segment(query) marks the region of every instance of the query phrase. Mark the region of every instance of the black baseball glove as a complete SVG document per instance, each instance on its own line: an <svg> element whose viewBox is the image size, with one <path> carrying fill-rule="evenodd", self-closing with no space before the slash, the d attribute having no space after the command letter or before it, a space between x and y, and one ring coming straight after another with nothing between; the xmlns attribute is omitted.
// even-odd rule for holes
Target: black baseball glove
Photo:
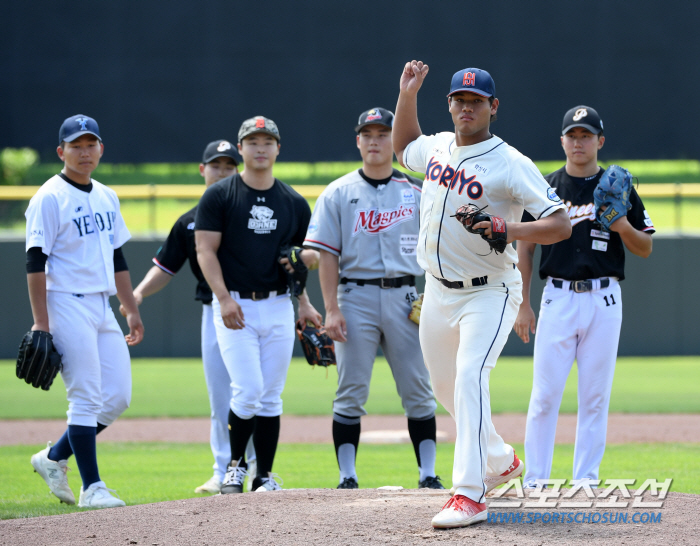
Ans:
<svg viewBox="0 0 700 546"><path fill-rule="evenodd" d="M484 212L485 207L481 208L471 203L469 204L460 206L456 212L452 217L456 217L469 233L480 235L496 253L503 253L507 245L507 229L505 219ZM485 236L485 228L474 229L473 226L484 221L491 223L491 237Z"/></svg>
<svg viewBox="0 0 700 546"><path fill-rule="evenodd" d="M283 247L280 251L280 258L287 258L294 271L291 273L284 268L291 294L297 297L302 294L305 288L308 275L308 269L302 260L300 255L303 249L297 246Z"/></svg>
<svg viewBox="0 0 700 546"><path fill-rule="evenodd" d="M298 322L296 326L297 335L301 343L307 361L312 367L316 365L326 367L336 364L336 359L333 342L327 334L325 328L318 329L308 322L305 326Z"/></svg>
<svg viewBox="0 0 700 546"><path fill-rule="evenodd" d="M27 331L20 344L17 360L16 373L17 377L36 388L48 391L56 376L63 368L61 356L54 347L51 334L46 331Z"/></svg>
<svg viewBox="0 0 700 546"><path fill-rule="evenodd" d="M630 172L623 168L616 165L611 165L606 170L601 177L594 191L594 202L596 209L595 215L597 221L605 231L610 231L610 226L616 221L622 217L627 215L628 210L631 209L630 197L632 188L632 176Z"/></svg>

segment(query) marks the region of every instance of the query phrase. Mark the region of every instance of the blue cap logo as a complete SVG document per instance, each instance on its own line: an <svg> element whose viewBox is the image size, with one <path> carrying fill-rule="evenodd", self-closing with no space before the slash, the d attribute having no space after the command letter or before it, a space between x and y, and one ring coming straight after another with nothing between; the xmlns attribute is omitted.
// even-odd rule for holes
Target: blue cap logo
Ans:
<svg viewBox="0 0 700 546"><path fill-rule="evenodd" d="M62 142L71 142L76 139L85 134L92 134L102 141L100 134L98 124L93 118L80 114L68 118L64 121L59 131L59 144Z"/></svg>

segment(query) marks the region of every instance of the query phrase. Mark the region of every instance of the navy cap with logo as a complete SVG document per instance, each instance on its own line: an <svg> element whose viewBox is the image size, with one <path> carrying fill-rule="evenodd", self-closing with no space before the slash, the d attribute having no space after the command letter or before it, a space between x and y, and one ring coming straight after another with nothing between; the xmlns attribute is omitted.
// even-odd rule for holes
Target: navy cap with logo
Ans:
<svg viewBox="0 0 700 546"><path fill-rule="evenodd" d="M206 164L220 157L227 157L232 159L237 166L239 163L239 158L235 151L235 147L227 140L217 140L208 144L203 154L202 164Z"/></svg>
<svg viewBox="0 0 700 546"><path fill-rule="evenodd" d="M61 126L59 132L59 144L62 142L71 142L76 139L85 134L91 134L102 140L100 136L99 129L97 122L93 118L79 114L66 119Z"/></svg>
<svg viewBox="0 0 700 546"><path fill-rule="evenodd" d="M279 143L280 139L280 134L277 126L275 122L263 116L255 116L244 121L241 126L238 133L238 140L239 144L246 137L256 133L263 133L273 136Z"/></svg>
<svg viewBox="0 0 700 546"><path fill-rule="evenodd" d="M466 68L455 73L452 78L451 82L450 91L448 97L455 93L464 91L478 94L485 97L490 97L495 96L495 84L493 79L487 71L476 68Z"/></svg>
<svg viewBox="0 0 700 546"><path fill-rule="evenodd" d="M562 135L564 135L571 129L577 127L585 128L594 134L599 134L603 133L603 123L599 115L595 109L584 105L579 105L567 111L563 118L562 129Z"/></svg>
<svg viewBox="0 0 700 546"><path fill-rule="evenodd" d="M385 126L389 128L393 128L394 114L390 111L380 107L376 107L362 113L359 118L358 123L354 131L359 132L364 127L368 125L376 124Z"/></svg>

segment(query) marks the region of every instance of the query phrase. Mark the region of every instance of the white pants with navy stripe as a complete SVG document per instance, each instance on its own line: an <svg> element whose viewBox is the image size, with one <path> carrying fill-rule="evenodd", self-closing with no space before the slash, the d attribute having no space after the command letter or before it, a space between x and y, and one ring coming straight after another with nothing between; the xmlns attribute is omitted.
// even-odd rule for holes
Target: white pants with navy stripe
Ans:
<svg viewBox="0 0 700 546"><path fill-rule="evenodd" d="M124 336L110 306L108 293L74 294L49 290L47 294L47 307L49 318L49 325L55 347L62 356L63 368L61 375L66 387L69 406L67 413L67 424L94 427L98 424L110 425L129 407L131 396L131 367L129 351Z"/></svg>
<svg viewBox="0 0 700 546"><path fill-rule="evenodd" d="M533 487L536 481L550 478L558 414L566 381L575 359L578 367L578 415L574 456L573 479L578 480L597 480L605 449L608 411L622 319L622 303L619 282L611 278L607 288L581 293L554 287L550 277L544 289L535 339L533 387L527 418L525 445L526 471L523 484Z"/></svg>
<svg viewBox="0 0 700 546"><path fill-rule="evenodd" d="M518 269L505 273L500 282L478 287L452 289L445 287L430 275L426 275L426 285L419 332L423 353L436 397L454 418L457 426L453 472L453 486L458 494L464 495L476 502L484 502L485 495L484 476L502 474L513 462L513 449L496 433L491 420L489 378L514 323L522 297L522 283Z"/></svg>
<svg viewBox="0 0 700 546"><path fill-rule="evenodd" d="M229 404L232 411L240 418L247 419L257 415L265 417L274 417L282 414L283 408L281 396L286 380L287 373L291 360L295 335L294 318L294 309L289 295L285 294L258 301L247 299L236 299L244 314L245 328L238 330L228 329L222 321L219 301L214 297L212 304L216 334L220 351L230 379ZM232 297L236 296L236 292L232 292Z"/></svg>

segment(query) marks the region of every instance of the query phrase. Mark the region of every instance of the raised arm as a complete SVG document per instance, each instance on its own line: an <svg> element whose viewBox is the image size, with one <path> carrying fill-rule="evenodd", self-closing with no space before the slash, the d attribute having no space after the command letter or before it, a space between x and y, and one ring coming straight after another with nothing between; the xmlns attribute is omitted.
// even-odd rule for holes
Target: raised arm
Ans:
<svg viewBox="0 0 700 546"><path fill-rule="evenodd" d="M394 151L399 164L405 167L403 160L403 155L405 148L422 134L418 120L417 111L417 94L429 70L429 66L421 61L414 60L405 64L400 81L400 91L395 113L395 117L392 132L392 142Z"/></svg>

